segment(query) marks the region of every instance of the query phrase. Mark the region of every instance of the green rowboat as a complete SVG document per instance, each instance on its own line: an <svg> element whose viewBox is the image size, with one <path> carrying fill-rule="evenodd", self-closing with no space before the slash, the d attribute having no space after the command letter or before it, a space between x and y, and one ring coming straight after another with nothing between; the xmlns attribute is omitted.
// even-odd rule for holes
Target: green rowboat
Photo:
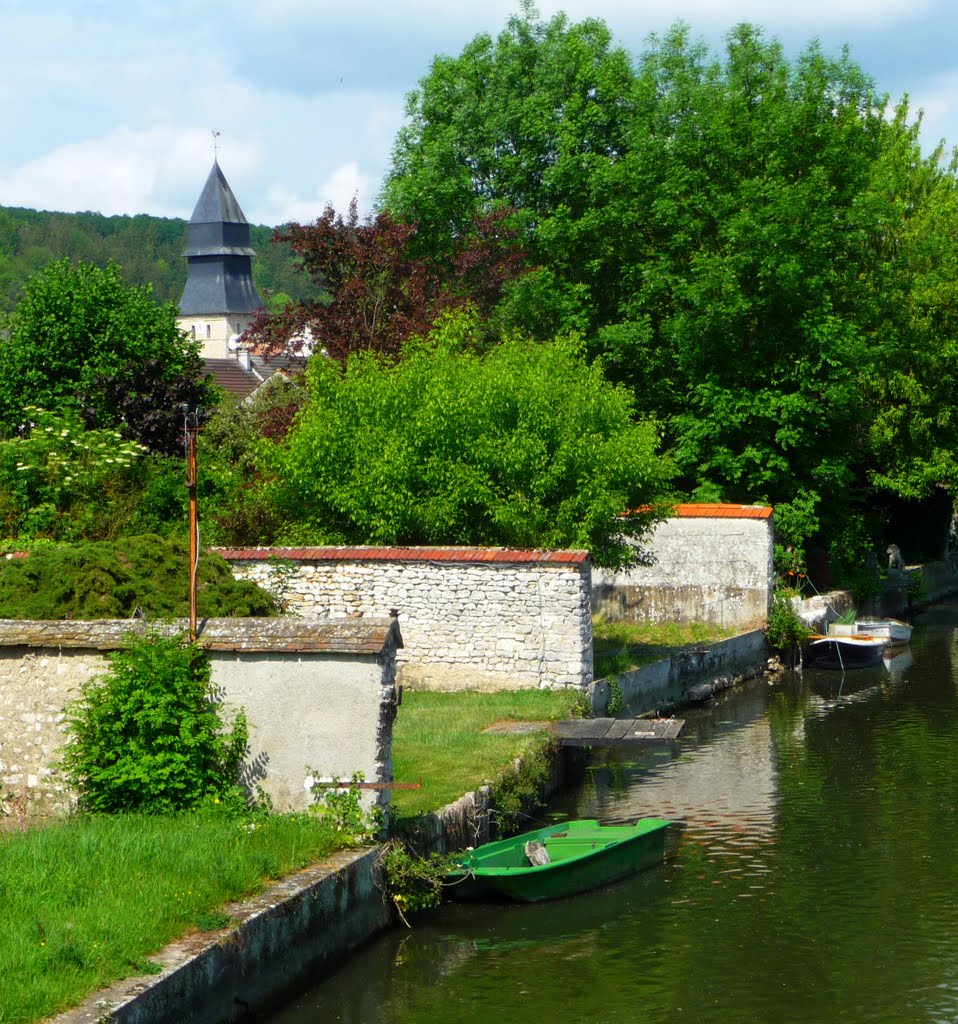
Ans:
<svg viewBox="0 0 958 1024"><path fill-rule="evenodd" d="M672 821L647 817L630 826L604 826L594 820L570 821L481 846L462 855L459 868L447 877L449 895L457 899L485 900L505 898L520 902L532 902L569 896L605 885L663 861L666 830Z"/></svg>

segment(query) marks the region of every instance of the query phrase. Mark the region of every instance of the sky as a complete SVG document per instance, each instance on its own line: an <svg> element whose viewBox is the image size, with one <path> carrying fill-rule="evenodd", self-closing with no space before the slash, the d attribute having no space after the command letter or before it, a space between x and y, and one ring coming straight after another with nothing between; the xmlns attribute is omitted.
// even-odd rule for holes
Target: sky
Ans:
<svg viewBox="0 0 958 1024"><path fill-rule="evenodd" d="M189 217L214 158L214 131L219 162L250 222L271 225L316 219L328 202L343 213L354 196L362 213L370 210L388 167L393 140L404 119L405 99L439 54L457 55L477 33L497 34L519 9L518 0L250 0L0 0L3 45L0 77L0 205L51 210ZM836 57L846 43L853 58L894 101L908 94L912 109L924 111L922 139L929 151L942 138L949 149L958 142L958 9L951 0L659 0L654 4L638 0L536 0L545 19L562 10L575 22L592 16L605 20L616 42L638 57L653 33L661 34L680 19L718 55L726 31L744 20L759 26L793 57L814 40Z"/></svg>

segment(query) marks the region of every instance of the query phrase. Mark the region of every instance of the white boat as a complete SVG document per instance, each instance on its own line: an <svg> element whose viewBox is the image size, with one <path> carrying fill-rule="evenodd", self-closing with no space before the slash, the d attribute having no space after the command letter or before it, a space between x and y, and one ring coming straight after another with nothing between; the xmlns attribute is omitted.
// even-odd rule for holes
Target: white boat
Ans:
<svg viewBox="0 0 958 1024"><path fill-rule="evenodd" d="M863 618L848 624L831 623L828 627L828 637L856 637L869 636L884 637L893 644L907 644L910 640L912 629L910 624L894 618Z"/></svg>

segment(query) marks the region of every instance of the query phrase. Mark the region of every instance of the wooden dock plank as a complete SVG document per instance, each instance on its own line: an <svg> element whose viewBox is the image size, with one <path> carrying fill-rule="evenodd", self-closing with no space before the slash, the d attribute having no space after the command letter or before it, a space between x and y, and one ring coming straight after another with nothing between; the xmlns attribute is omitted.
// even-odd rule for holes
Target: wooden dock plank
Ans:
<svg viewBox="0 0 958 1024"><path fill-rule="evenodd" d="M610 718L601 718L597 719L575 719L556 723L555 732L561 739L580 740L584 742L591 742L604 738L610 727L617 720Z"/></svg>
<svg viewBox="0 0 958 1024"><path fill-rule="evenodd" d="M607 746L622 743L670 742L677 738L684 724L684 719L594 719L571 720L556 723L554 731L563 745Z"/></svg>
<svg viewBox="0 0 958 1024"><path fill-rule="evenodd" d="M606 733L605 738L607 741L612 742L619 740L626 736L632 728L634 720L620 719L622 720L615 720Z"/></svg>
<svg viewBox="0 0 958 1024"><path fill-rule="evenodd" d="M666 740L672 740L677 738L684 724L684 720L671 719L667 721L664 729L662 733L662 738Z"/></svg>

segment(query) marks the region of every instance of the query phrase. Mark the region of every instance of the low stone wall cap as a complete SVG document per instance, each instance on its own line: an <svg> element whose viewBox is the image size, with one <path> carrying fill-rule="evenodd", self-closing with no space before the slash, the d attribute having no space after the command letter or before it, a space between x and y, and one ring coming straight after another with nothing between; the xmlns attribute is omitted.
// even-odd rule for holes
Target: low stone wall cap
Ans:
<svg viewBox="0 0 958 1024"><path fill-rule="evenodd" d="M274 618L222 618L202 620L199 624L197 642L204 649L254 653L277 652L300 653L320 652L335 653L380 653L391 643L400 649L403 645L398 619L360 618L320 619L285 616ZM141 635L151 631L164 636L186 635L189 621L181 619L164 622L145 622L141 620L0 620L0 647L65 648L71 649L116 650L127 646L131 634Z"/></svg>

